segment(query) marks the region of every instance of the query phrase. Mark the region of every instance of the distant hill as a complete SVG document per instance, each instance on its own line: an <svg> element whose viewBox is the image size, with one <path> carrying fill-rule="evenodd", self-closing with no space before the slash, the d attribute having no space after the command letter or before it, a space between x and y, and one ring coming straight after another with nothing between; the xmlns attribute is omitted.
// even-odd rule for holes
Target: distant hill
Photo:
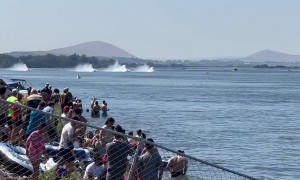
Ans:
<svg viewBox="0 0 300 180"><path fill-rule="evenodd" d="M241 60L249 62L300 62L300 55L292 55L284 53L274 51L270 50L263 50L241 59Z"/></svg>
<svg viewBox="0 0 300 180"><path fill-rule="evenodd" d="M68 56L73 54L82 55L84 54L89 57L93 56L98 57L107 57L115 59L121 61L119 62L134 63L138 62L142 63L141 59L137 58L137 57L114 45L105 42L99 41L93 41L84 43L63 48L61 48L45 51L15 51L7 54L15 57L26 56L43 56L48 54L59 55L64 55ZM265 62L282 63L291 63L296 62L300 63L300 55L293 55L275 51L269 50L262 50L251 55L244 57L240 57L214 58L202 59L204 58L191 59L189 60L197 61L201 61L207 64L218 62L219 65L223 63L228 64L227 62L237 63L238 60L242 63L257 63L257 64Z"/></svg>
<svg viewBox="0 0 300 180"><path fill-rule="evenodd" d="M199 58L195 58L190 60L200 61L204 61L206 62L210 61L227 62L231 62L240 61L244 63L248 62L249 63L261 63L265 62L282 63L288 63L299 62L300 64L300 55L293 55L275 51L269 50L264 50L257 52L245 57L234 57L214 58L205 58L207 59Z"/></svg>
<svg viewBox="0 0 300 180"><path fill-rule="evenodd" d="M63 48L55 49L47 51L49 54L62 55L71 55L75 53L81 55L85 54L85 55L89 56L116 57L121 57L130 58L135 57L135 56L118 47L111 44L100 41L91 41L93 42L89 42L76 45Z"/></svg>
<svg viewBox="0 0 300 180"><path fill-rule="evenodd" d="M105 42L99 41L90 41L92 42L88 42L63 48L61 48L45 51L15 51L7 54L15 57L26 56L30 55L33 56L44 55L48 54L59 55L71 55L77 53L75 54L81 55L85 54L86 56L107 57L113 57L132 58L136 58L135 56L116 46Z"/></svg>

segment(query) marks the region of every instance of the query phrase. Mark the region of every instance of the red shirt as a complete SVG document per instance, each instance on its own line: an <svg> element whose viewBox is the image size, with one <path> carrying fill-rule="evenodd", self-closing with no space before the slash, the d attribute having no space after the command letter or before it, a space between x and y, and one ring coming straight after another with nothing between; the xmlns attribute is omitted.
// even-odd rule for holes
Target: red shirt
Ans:
<svg viewBox="0 0 300 180"><path fill-rule="evenodd" d="M28 150L28 156L31 157L38 159L41 158L42 154L45 149L45 144L46 140L45 140L44 136L37 131L35 131L31 133L27 140L27 143L29 146L27 150Z"/></svg>
<svg viewBox="0 0 300 180"><path fill-rule="evenodd" d="M16 122L21 119L21 107L17 105L21 104L18 102L17 102L13 105L13 109L12 120L14 122Z"/></svg>

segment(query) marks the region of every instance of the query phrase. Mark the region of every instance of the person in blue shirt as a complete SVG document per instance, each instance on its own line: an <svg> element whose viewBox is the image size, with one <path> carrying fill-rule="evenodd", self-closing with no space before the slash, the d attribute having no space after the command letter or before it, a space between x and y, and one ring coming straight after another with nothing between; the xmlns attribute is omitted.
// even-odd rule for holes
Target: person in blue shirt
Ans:
<svg viewBox="0 0 300 180"><path fill-rule="evenodd" d="M45 115L33 110L34 111L31 111L29 123L27 127L25 135L26 135L27 138L32 132L37 130L39 124L44 123L46 123L47 120L46 115ZM42 111L45 107L46 105L44 101L42 101L39 103L39 107L38 105L37 110L41 110Z"/></svg>

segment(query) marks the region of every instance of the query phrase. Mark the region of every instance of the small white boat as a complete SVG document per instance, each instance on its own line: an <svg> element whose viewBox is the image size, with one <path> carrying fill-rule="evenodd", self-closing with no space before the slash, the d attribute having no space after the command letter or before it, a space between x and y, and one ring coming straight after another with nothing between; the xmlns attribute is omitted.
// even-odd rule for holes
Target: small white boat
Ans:
<svg viewBox="0 0 300 180"><path fill-rule="evenodd" d="M78 74L76 78L79 79L81 79L81 76Z"/></svg>

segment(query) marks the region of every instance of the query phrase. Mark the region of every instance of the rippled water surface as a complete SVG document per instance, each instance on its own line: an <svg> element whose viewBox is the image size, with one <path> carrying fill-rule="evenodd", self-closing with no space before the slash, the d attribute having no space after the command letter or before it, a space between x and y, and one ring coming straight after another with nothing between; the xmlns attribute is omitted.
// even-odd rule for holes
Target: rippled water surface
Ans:
<svg viewBox="0 0 300 180"><path fill-rule="evenodd" d="M110 109L109 115L114 117L116 121L127 129L135 131L140 128L146 131L148 137L153 137L157 143L176 149L184 149L188 154L255 177L266 179L300 179L300 110L299 106L300 94L300 73L296 71L290 72L284 69L266 69L242 68L235 72L230 68L204 68L179 70L171 69L160 69L151 73L121 72L117 73L103 72L80 72L82 79L76 79L77 72L66 69L34 69L29 72L22 72L0 69L0 75L10 78L22 78L27 80L27 85L39 89L47 82L60 89L68 87L73 94L83 100L84 109L89 108L92 97L106 100ZM104 120L94 120L90 123L101 126Z"/></svg>

